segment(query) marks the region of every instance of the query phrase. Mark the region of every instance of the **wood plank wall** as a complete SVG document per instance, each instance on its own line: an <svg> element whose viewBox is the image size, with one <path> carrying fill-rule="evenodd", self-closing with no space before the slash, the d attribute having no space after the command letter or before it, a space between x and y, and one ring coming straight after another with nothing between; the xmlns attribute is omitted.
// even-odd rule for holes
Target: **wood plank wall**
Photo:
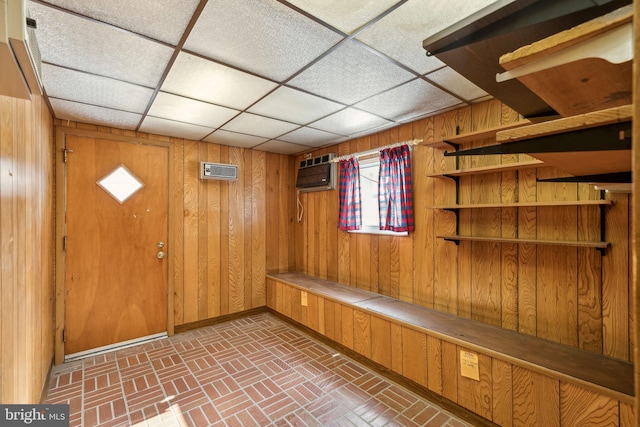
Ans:
<svg viewBox="0 0 640 427"><path fill-rule="evenodd" d="M456 203L456 187L452 180L424 176L456 168L454 158L443 156L442 150L417 145L413 151L413 182L416 231L408 237L351 234L337 230L338 191L328 191L300 194L306 215L295 226L295 267L297 271L466 317L628 361L632 358L633 348L630 288L630 196L626 194L607 195L615 204L605 210L606 238L612 245L603 257L595 249L525 244L506 244L479 242L461 242L459 246L434 237L439 234L455 234L456 221L453 213L428 207ZM461 234L509 237L550 238L570 240L599 240L600 228L599 207L562 207L558 208L510 208L460 211L459 226ZM330 152L344 155L415 138L433 141L451 136L519 121L517 114L495 99L410 123L369 136L312 152L313 156ZM594 199L600 196L588 184L536 182L536 178L557 177L559 172L550 168L544 168L461 177L459 203L481 203ZM459 165L464 168L527 160L526 155L464 157ZM472 142L468 147L491 144L494 140Z"/></svg>
<svg viewBox="0 0 640 427"><path fill-rule="evenodd" d="M174 325L184 325L238 312L265 305L265 274L283 272L293 268L293 230L295 171L293 157L260 151L181 139L113 128L56 120L57 125L144 140L150 139L172 143L175 147L175 156L170 162L174 170L175 183L170 196L174 198L174 219L175 247L167 249L174 258ZM208 181L199 179L198 166L200 161L237 164L239 176L237 181Z"/></svg>
<svg viewBox="0 0 640 427"><path fill-rule="evenodd" d="M54 312L53 247L53 197L54 191L53 168L53 120L42 97L36 96L30 101L0 96L0 243L1 247L0 272L0 401L4 404L35 403L39 401L53 357Z"/></svg>

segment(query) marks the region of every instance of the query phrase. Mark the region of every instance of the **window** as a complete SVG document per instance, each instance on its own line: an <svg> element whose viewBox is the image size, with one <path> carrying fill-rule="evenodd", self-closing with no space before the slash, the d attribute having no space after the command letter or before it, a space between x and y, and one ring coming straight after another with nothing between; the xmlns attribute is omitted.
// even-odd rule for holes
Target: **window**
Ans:
<svg viewBox="0 0 640 427"><path fill-rule="evenodd" d="M380 163L379 157L359 161L360 169L361 204L362 226L360 230L349 230L349 232L386 235L406 236L409 232L397 232L380 230L379 199L378 201L378 187L379 169Z"/></svg>

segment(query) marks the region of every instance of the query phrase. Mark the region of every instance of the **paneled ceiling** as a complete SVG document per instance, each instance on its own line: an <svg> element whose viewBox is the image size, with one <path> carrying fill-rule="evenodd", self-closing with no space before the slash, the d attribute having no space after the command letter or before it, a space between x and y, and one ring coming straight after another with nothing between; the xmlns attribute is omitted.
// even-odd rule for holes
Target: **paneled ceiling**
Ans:
<svg viewBox="0 0 640 427"><path fill-rule="evenodd" d="M37 22L37 37L42 55L42 80L56 118L286 154L294 154L368 134L487 98L488 94L433 57L426 56L421 43L426 38L490 4L496 0L190 0L30 0L30 13Z"/></svg>

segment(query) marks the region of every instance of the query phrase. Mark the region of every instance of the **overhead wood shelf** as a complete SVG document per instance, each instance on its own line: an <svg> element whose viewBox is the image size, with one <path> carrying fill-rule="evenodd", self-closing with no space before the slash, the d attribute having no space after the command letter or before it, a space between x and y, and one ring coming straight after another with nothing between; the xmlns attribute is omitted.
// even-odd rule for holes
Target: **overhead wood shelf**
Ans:
<svg viewBox="0 0 640 427"><path fill-rule="evenodd" d="M633 5L628 5L610 13L548 37L500 57L499 63L506 71L497 75L498 84L516 78L542 99L563 117L572 116L632 103L633 22Z"/></svg>
<svg viewBox="0 0 640 427"><path fill-rule="evenodd" d="M514 243L519 244L526 243L542 245L552 245L578 247L587 247L599 249L606 249L610 243L603 241L575 241L555 240L533 239L508 238L496 237L465 236L457 235L438 235L435 237L454 242L465 241L496 242L497 243Z"/></svg>
<svg viewBox="0 0 640 427"><path fill-rule="evenodd" d="M488 166L448 171L436 174L427 174L426 177L451 177L483 174L497 172L502 172L525 169L536 168L545 166L543 161L535 159L534 160L523 162L508 163Z"/></svg>
<svg viewBox="0 0 640 427"><path fill-rule="evenodd" d="M455 149L455 147L466 143L495 138L497 133L499 132L521 127L532 123L528 120L524 120L517 122L508 124L484 129L452 136L441 140L430 142L423 142L421 145L433 148L450 148Z"/></svg>
<svg viewBox="0 0 640 427"><path fill-rule="evenodd" d="M508 203L466 204L461 204L441 206L433 206L429 208L436 209L450 210L469 209L500 208L538 207L570 206L599 206L612 205L614 201L608 200L581 200L577 201L561 201L539 202L526 202Z"/></svg>

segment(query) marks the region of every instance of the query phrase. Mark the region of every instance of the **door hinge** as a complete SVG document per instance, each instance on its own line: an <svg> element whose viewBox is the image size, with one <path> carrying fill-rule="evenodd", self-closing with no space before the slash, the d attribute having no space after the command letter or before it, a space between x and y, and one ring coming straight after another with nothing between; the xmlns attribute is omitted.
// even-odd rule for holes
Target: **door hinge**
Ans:
<svg viewBox="0 0 640 427"><path fill-rule="evenodd" d="M68 158L68 154L71 153L73 153L73 150L64 148L66 149L63 149L63 163L66 163Z"/></svg>
<svg viewBox="0 0 640 427"><path fill-rule="evenodd" d="M66 251L67 247L67 236L64 236L63 239L62 250L65 251Z"/></svg>
<svg viewBox="0 0 640 427"><path fill-rule="evenodd" d="M67 338L67 333L66 329L67 328L63 329L62 334L62 341L65 342L66 342Z"/></svg>

